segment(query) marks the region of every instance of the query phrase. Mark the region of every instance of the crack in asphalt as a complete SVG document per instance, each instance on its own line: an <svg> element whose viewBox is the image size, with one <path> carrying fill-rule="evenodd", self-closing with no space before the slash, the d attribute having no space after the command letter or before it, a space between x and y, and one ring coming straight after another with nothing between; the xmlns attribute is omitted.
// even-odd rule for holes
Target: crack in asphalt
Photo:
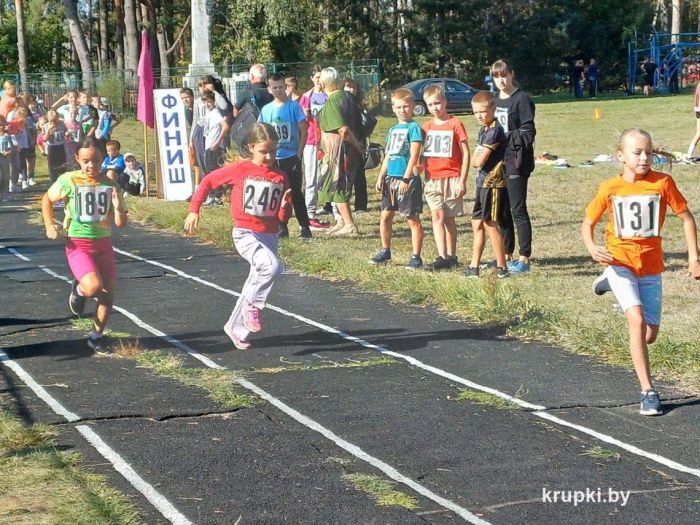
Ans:
<svg viewBox="0 0 700 525"><path fill-rule="evenodd" d="M158 422L165 422L173 420L223 416L230 415L242 410L245 410L249 407L237 407L237 408L181 414L171 414L160 416L137 414L131 414L104 416L85 417L78 420L69 422L65 421L55 423L52 425L58 427L67 426L73 426L78 424L95 423L105 421L128 420L146 420Z"/></svg>

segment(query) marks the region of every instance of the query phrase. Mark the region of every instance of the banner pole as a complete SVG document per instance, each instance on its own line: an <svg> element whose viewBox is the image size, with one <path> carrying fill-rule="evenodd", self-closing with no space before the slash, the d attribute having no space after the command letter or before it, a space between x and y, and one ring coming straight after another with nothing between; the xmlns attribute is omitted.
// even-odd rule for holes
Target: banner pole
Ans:
<svg viewBox="0 0 700 525"><path fill-rule="evenodd" d="M147 125L143 122L144 149L145 178L146 184L146 190L145 192L146 196L149 196L149 176L150 172L149 168L148 147Z"/></svg>

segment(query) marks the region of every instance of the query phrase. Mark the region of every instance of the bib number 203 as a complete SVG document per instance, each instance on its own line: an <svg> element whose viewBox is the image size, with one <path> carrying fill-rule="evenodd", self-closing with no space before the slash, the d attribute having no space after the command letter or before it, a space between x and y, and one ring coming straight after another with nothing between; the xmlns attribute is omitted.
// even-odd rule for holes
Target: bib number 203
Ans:
<svg viewBox="0 0 700 525"><path fill-rule="evenodd" d="M243 209L244 213L258 217L271 217L276 215L280 207L283 187L283 185L261 180L249 179L245 181L243 196Z"/></svg>
<svg viewBox="0 0 700 525"><path fill-rule="evenodd" d="M628 238L633 237L657 237L659 233L660 199L660 195L644 195L640 196L613 197L613 211L615 222L616 237Z"/></svg>

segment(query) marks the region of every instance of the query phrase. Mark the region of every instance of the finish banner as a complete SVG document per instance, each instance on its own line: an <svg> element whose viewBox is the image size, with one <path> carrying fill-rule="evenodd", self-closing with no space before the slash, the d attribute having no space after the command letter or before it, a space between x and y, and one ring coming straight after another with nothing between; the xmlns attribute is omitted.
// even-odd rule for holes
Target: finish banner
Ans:
<svg viewBox="0 0 700 525"><path fill-rule="evenodd" d="M185 116L184 105L180 97L180 89L154 89L154 107L155 125L158 139L163 194L166 201L184 201L193 193L192 173L189 161L189 151L187 131L187 124Z"/></svg>

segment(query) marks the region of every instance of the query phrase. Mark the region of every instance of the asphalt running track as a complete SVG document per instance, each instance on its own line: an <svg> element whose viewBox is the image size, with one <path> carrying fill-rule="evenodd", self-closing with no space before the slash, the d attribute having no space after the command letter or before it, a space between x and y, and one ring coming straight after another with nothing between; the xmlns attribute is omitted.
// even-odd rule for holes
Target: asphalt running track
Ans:
<svg viewBox="0 0 700 525"><path fill-rule="evenodd" d="M659 419L637 416L633 374L553 349L509 340L501 332L451 320L429 309L400 306L346 286L287 273L278 281L263 316L264 332L252 338L253 351L235 351L221 329L248 269L237 256L181 237L130 227L116 236L120 281L118 307L109 328L133 334L147 347L184 355L189 367L221 367L244 372L241 385L264 399L254 408L227 412L198 390L140 368L130 359L96 358L85 348L82 334L72 329L66 303L68 271L61 244L42 239L42 228L26 223L29 213L19 198L0 207L0 302L1 387L24 420L48 422L63 428L63 446L81 450L91 468L108 476L112 485L133 497L146 523L267 523L653 523L700 523L699 399L663 386L669 412ZM396 488L417 499L417 510L383 507L343 479L347 473L369 474L398 481ZM397 361L390 365L265 373L256 370L285 366L287 362L311 364L365 359L387 353ZM595 491L631 491L627 504L586 501L576 504L550 501L554 491ZM485 389L520 403L520 409L507 411L455 400L460 388ZM619 460L597 459L583 453L597 445L622 454Z"/></svg>

